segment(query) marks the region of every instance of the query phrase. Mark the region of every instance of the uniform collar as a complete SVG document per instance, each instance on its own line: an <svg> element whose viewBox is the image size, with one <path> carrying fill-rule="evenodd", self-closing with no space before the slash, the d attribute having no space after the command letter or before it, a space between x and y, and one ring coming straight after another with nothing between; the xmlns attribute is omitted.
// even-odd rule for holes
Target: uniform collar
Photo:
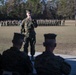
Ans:
<svg viewBox="0 0 76 75"><path fill-rule="evenodd" d="M54 53L53 53L49 51L45 51L42 53L50 56L54 56Z"/></svg>
<svg viewBox="0 0 76 75"><path fill-rule="evenodd" d="M18 51L20 50L16 47L12 47L9 49Z"/></svg>

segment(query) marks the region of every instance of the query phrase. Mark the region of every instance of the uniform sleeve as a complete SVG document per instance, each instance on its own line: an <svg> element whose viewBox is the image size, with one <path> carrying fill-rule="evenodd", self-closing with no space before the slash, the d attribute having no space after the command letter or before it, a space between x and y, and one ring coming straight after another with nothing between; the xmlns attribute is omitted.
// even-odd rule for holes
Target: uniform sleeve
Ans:
<svg viewBox="0 0 76 75"><path fill-rule="evenodd" d="M68 65L68 63L64 61L61 66L61 69L62 73L66 74L64 75L69 75L71 71L71 67L69 63Z"/></svg>
<svg viewBox="0 0 76 75"><path fill-rule="evenodd" d="M38 26L37 21L35 19L31 22L33 22L35 28Z"/></svg>
<svg viewBox="0 0 76 75"><path fill-rule="evenodd" d="M46 67L47 63L46 65L44 58L43 60L41 56L37 56L35 59L35 63L34 66L35 64L35 69L36 69L38 73L43 72L44 73L48 71L47 69L46 71L47 65ZM43 64L43 62L44 62L44 63Z"/></svg>
<svg viewBox="0 0 76 75"><path fill-rule="evenodd" d="M33 69L32 64L28 55L26 61L27 59L27 63L26 64L28 69L26 70L31 73L32 73Z"/></svg>
<svg viewBox="0 0 76 75"><path fill-rule="evenodd" d="M25 33L25 30L24 19L21 24L21 33Z"/></svg>
<svg viewBox="0 0 76 75"><path fill-rule="evenodd" d="M0 53L0 73L1 75L2 67L2 55Z"/></svg>
<svg viewBox="0 0 76 75"><path fill-rule="evenodd" d="M21 27L24 28L24 19L21 24Z"/></svg>
<svg viewBox="0 0 76 75"><path fill-rule="evenodd" d="M61 73L67 75L69 75L71 70L71 68L70 64L65 61L65 59L59 56L56 57L61 65L60 70L61 68Z"/></svg>
<svg viewBox="0 0 76 75"><path fill-rule="evenodd" d="M23 61L24 67L26 72L28 73L32 73L33 69L32 64L30 60L29 56L24 53L23 54L23 59L24 57Z"/></svg>

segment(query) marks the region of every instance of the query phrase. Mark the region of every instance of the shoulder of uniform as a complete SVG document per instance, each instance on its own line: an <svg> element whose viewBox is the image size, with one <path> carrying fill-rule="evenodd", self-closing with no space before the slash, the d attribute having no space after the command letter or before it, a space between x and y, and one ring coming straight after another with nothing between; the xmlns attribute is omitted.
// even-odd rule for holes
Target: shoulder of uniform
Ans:
<svg viewBox="0 0 76 75"><path fill-rule="evenodd" d="M42 56L42 54L38 55L34 58L38 58Z"/></svg>
<svg viewBox="0 0 76 75"><path fill-rule="evenodd" d="M25 19L27 18L23 19L23 21L27 20Z"/></svg>
<svg viewBox="0 0 76 75"><path fill-rule="evenodd" d="M2 55L3 55L9 52L10 49L6 49L8 50L3 51Z"/></svg>
<svg viewBox="0 0 76 75"><path fill-rule="evenodd" d="M27 20L26 19L26 18L22 20L23 21Z"/></svg>
<svg viewBox="0 0 76 75"><path fill-rule="evenodd" d="M21 54L24 58L29 57L25 52L21 52Z"/></svg>
<svg viewBox="0 0 76 75"><path fill-rule="evenodd" d="M3 52L6 52L10 50L11 49L7 49Z"/></svg>
<svg viewBox="0 0 76 75"><path fill-rule="evenodd" d="M56 59L62 62L65 61L63 60L65 59L60 56L56 56Z"/></svg>
<svg viewBox="0 0 76 75"><path fill-rule="evenodd" d="M41 54L35 57L36 60L40 60L44 58L43 54Z"/></svg>

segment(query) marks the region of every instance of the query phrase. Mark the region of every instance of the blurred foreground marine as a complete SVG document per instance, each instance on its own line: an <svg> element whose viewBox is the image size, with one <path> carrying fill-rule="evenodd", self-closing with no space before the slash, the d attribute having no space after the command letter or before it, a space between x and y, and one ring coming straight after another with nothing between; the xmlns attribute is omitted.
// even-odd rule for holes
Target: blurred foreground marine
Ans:
<svg viewBox="0 0 76 75"><path fill-rule="evenodd" d="M26 10L26 13L27 17L22 21L21 28L21 33L24 34L25 34L25 39L24 50L28 55L28 47L30 42L30 51L32 58L35 53L35 48L36 38L36 34L34 28L36 28L38 26L36 20L31 18L31 10Z"/></svg>
<svg viewBox="0 0 76 75"><path fill-rule="evenodd" d="M14 75L29 75L29 73L32 73L32 66L29 56L23 52L20 51L22 45L24 40L24 35L23 34L15 33L14 32L14 36L12 41L13 45L10 49L7 49L7 50L3 52L2 57L2 63L3 75L9 75L7 74Z"/></svg>
<svg viewBox="0 0 76 75"><path fill-rule="evenodd" d="M2 55L0 53L0 75L2 75Z"/></svg>
<svg viewBox="0 0 76 75"><path fill-rule="evenodd" d="M42 54L38 55L35 59L35 67L38 74L39 75L63 75L61 74L65 75L69 75L70 71L71 71L71 67L62 57L54 55L53 50L55 49L56 45L56 38L55 40L56 34L52 34L48 33L50 34L46 34L44 35L45 39L45 42L42 44L45 46L45 50Z"/></svg>

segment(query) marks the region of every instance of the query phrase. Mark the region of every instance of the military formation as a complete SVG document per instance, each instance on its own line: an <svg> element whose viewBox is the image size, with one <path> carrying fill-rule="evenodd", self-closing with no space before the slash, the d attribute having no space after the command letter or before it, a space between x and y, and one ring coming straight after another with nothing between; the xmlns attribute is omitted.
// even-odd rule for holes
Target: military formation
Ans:
<svg viewBox="0 0 76 75"><path fill-rule="evenodd" d="M49 20L45 19L45 20L40 19L38 20L37 21L38 26L64 26L65 24L65 20L56 20L58 19L54 20ZM22 20L8 20L4 21L0 21L0 26L21 26L21 24Z"/></svg>
<svg viewBox="0 0 76 75"><path fill-rule="evenodd" d="M36 40L36 36L35 27L36 29L38 25L36 20L33 18L32 17L32 12L30 10L26 10L26 13L27 17L22 21L21 26L21 33L16 33L15 31L12 41L12 46L8 49L5 50L0 56L0 75L69 75L71 71L71 67L70 64L65 61L65 59L59 56L56 56L53 52L56 47L57 43L56 42L56 37L57 35L53 33L50 33L44 34L44 39L43 46L45 47L45 51L41 54L35 57L34 56L36 51L35 46ZM31 58L28 54L28 48L30 44L30 52ZM24 50L22 51L19 50L21 49L24 44ZM36 71L34 74L34 70Z"/></svg>
<svg viewBox="0 0 76 75"><path fill-rule="evenodd" d="M44 19L46 20L37 20L38 25L41 26L62 26L63 24L63 20L50 20Z"/></svg>
<svg viewBox="0 0 76 75"><path fill-rule="evenodd" d="M0 26L20 26L21 20L6 20L4 21L0 21Z"/></svg>

